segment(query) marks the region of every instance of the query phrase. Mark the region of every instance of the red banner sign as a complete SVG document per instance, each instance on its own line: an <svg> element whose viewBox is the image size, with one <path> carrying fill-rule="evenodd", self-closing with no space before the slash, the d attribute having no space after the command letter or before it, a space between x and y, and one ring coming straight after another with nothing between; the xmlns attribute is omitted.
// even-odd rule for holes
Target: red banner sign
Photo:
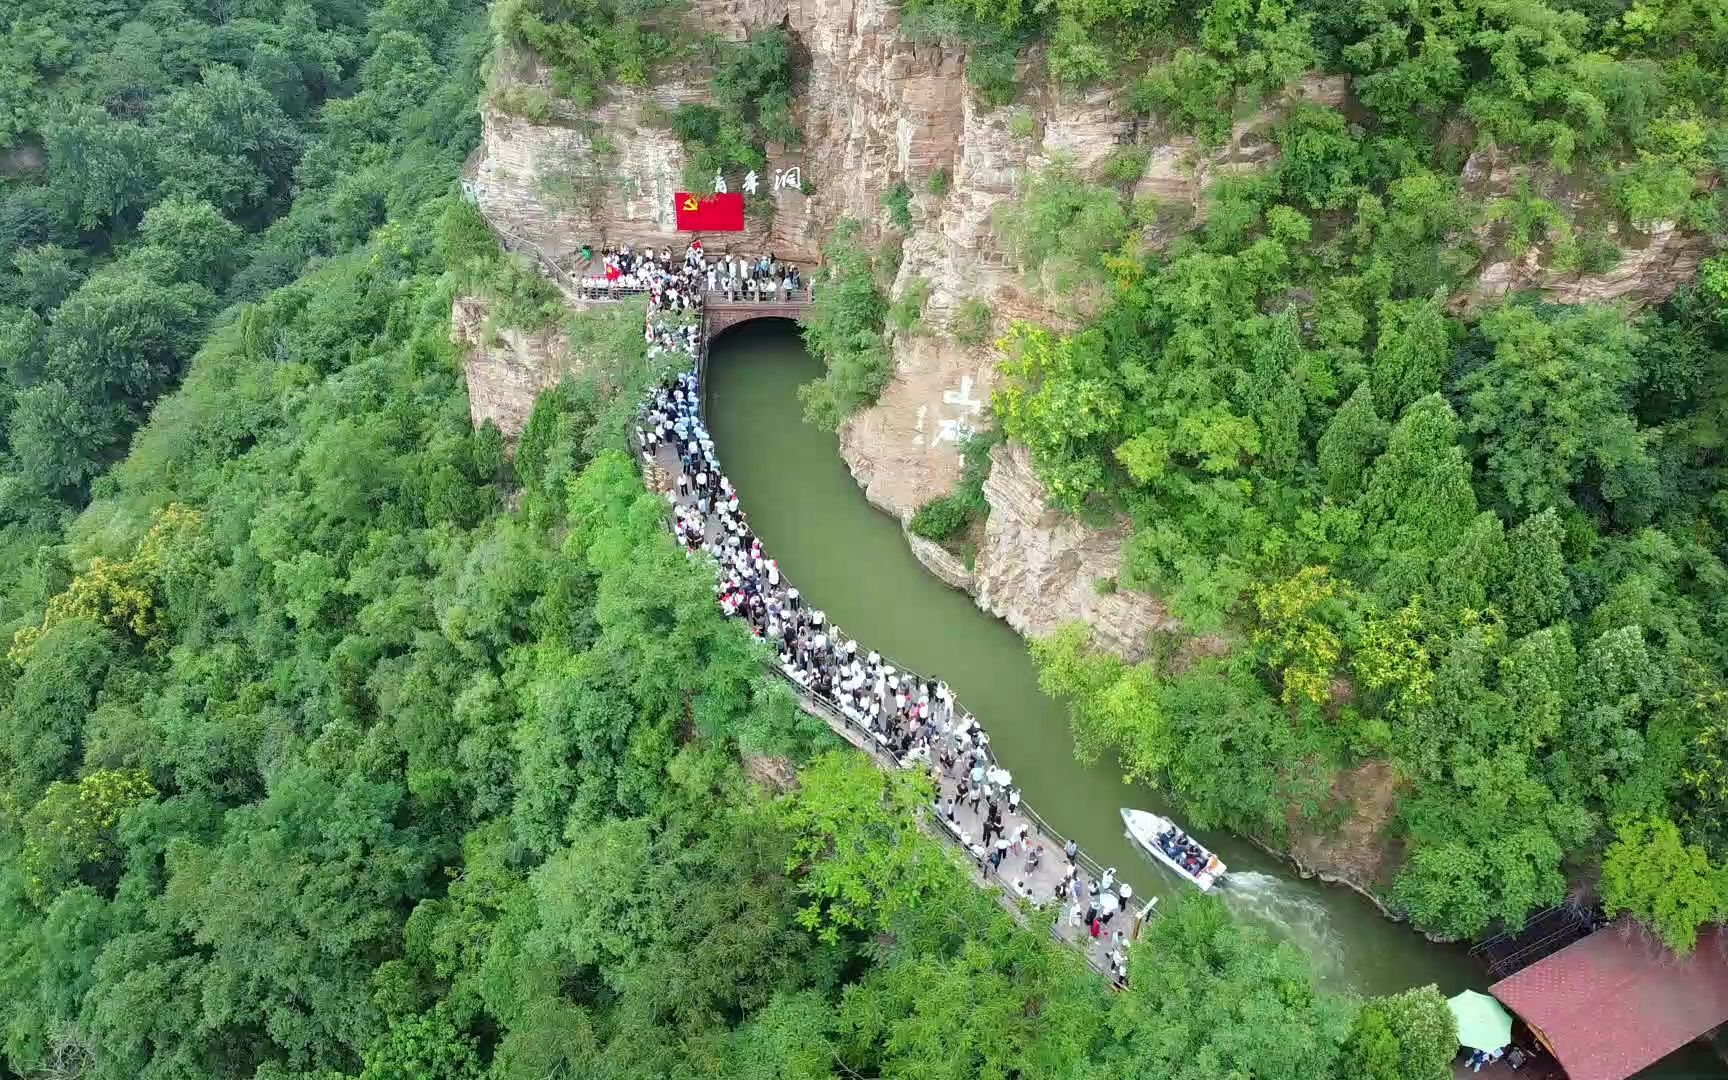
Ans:
<svg viewBox="0 0 1728 1080"><path fill-rule="evenodd" d="M742 193L718 193L704 197L679 191L675 194L676 228L680 231L710 231L717 232L740 231L744 230L744 205Z"/></svg>

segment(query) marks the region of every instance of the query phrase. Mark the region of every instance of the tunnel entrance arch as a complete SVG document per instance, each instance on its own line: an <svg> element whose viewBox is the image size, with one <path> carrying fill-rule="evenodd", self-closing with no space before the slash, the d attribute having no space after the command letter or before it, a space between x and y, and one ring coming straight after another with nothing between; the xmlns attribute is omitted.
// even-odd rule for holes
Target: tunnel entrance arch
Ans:
<svg viewBox="0 0 1728 1080"><path fill-rule="evenodd" d="M810 304L807 292L804 299L796 300L763 302L718 300L711 293L703 307L702 322L702 347L698 355L698 381L705 404L708 379L708 360L709 348L716 339L735 327L756 321L779 320L800 323Z"/></svg>
<svg viewBox="0 0 1728 1080"><path fill-rule="evenodd" d="M807 299L780 301L735 301L717 300L711 293L703 309L704 326L703 330L704 344L709 343L722 332L741 323L764 318L777 318L801 321L811 302Z"/></svg>

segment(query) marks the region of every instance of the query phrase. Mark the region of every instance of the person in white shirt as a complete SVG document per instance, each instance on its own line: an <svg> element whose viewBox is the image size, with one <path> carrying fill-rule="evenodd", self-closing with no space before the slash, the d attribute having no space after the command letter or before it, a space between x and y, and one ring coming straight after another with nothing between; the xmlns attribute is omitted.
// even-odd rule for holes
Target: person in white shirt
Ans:
<svg viewBox="0 0 1728 1080"><path fill-rule="evenodd" d="M1101 910L1101 921L1107 926L1114 915L1120 907L1119 899L1113 891L1105 890L1100 893L1099 901Z"/></svg>

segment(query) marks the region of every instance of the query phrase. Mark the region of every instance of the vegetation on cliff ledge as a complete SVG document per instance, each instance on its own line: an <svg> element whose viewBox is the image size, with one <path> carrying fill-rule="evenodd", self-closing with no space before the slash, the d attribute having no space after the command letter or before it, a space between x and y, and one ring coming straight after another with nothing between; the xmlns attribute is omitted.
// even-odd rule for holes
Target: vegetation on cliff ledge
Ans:
<svg viewBox="0 0 1728 1080"><path fill-rule="evenodd" d="M824 377L799 388L807 421L832 430L857 409L874 403L892 375L893 359L883 333L888 306L878 283L877 267L870 253L861 246L862 227L856 220L842 220L824 242L824 264L812 276L811 305L803 320L804 338L812 353L824 363Z"/></svg>
<svg viewBox="0 0 1728 1080"><path fill-rule="evenodd" d="M673 544L621 436L654 370L643 363L639 307L594 314L565 327L584 355L583 375L541 398L511 460L495 428L473 429L449 322L456 293L485 293L499 322L544 325L547 295L505 258L453 180L472 143L479 53L454 51L460 12L385 2L371 8L264 10L208 36L180 25L177 43L288 39L286 73L371 45L352 95L324 103L292 197L269 227L181 193L132 210L139 220L79 254L30 248L6 286L11 318L42 317L66 364L130 356L136 326L164 328L122 404L134 423L160 393L122 459L88 466L89 484L39 492L8 476L0 606L0 948L0 1072L97 1080L439 1080L682 1077L1254 1075L1323 1080L1343 1074L1438 1080L1452 1049L1449 1013L1432 987L1368 1003L1319 991L1303 956L1233 924L1215 901L1195 898L1156 922L1129 991L1115 994L1072 953L1011 916L916 821L929 791L847 752L763 670L763 648L713 604L712 580ZM836 282L833 330L842 343L883 314L880 299ZM7 187L11 220L49 226L57 156L46 179ZM777 795L744 779L746 751L802 765L795 790ZM154 27L63 23L92 43L150 41ZM121 97L92 126L128 123Z"/></svg>
<svg viewBox="0 0 1728 1080"><path fill-rule="evenodd" d="M1523 3L1486 10L1443 4L1411 52L1407 16L1370 7L1302 14L1311 57L1351 72L1359 119L1311 102L1283 108L1269 126L1279 154L1270 166L1213 184L1202 223L1151 254L1147 240L1170 208L1140 205L1058 163L1035 177L1001 227L1031 273L1059 254L1068 288L1079 273L1108 288L1107 303L1073 335L1020 325L1011 332L993 412L1005 435L1026 445L1053 500L1068 508L1123 513L1135 523L1120 583L1157 594L1193 629L1236 637L1230 657L1165 668L1090 657L1079 629L1038 646L1046 687L1070 699L1080 747L1119 752L1129 773L1174 789L1196 819L1272 836L1318 826L1339 769L1389 759L1402 779L1395 826L1406 856L1387 892L1423 929L1467 937L1563 899L1570 875L1603 862L1609 906L1637 913L1683 950L1699 924L1728 917L1728 841L1722 830L1725 544L1720 416L1728 404L1728 299L1722 260L1651 313L1515 297L1471 309L1449 302L1484 255L1521 258L1535 245L1576 272L1604 260L1548 193L1566 176L1572 202L1612 214L1623 237L1659 218L1720 229L1721 101L1702 87L1721 79L1728 40L1678 7L1590 15ZM1231 68L1269 41L1255 36L1268 8L1206 8L1194 40L1136 89L1146 107L1217 140L1230 113ZM1504 194L1477 201L1455 180L1465 149L1443 132L1469 130L1524 177ZM1629 853L1657 837L1697 873L1665 890L1627 880Z"/></svg>

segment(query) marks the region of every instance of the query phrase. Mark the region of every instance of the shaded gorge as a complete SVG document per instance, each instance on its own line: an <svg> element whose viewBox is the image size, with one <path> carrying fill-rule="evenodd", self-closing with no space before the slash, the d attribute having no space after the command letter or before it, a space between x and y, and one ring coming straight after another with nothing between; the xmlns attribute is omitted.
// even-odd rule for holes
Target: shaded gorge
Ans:
<svg viewBox="0 0 1728 1080"><path fill-rule="evenodd" d="M1111 761L1085 766L1075 760L1066 709L1041 691L1025 643L1012 629L927 572L909 551L896 521L870 505L840 459L835 436L803 422L796 388L822 374L789 321L765 320L730 329L715 342L708 363L707 411L715 446L758 535L793 583L845 633L917 671L947 680L962 704L983 722L1001 763L1012 771L1029 805L1106 866L1114 865L1140 896L1171 896L1190 887L1136 849L1125 836L1118 809L1128 806L1154 810L1183 821L1182 810L1148 787L1126 785ZM1447 994L1486 984L1485 972L1458 947L1437 945L1381 915L1367 900L1346 889L1300 878L1289 865L1221 829L1200 834L1231 868L1220 894L1233 913L1304 949L1329 987L1381 994L1434 981Z"/></svg>

